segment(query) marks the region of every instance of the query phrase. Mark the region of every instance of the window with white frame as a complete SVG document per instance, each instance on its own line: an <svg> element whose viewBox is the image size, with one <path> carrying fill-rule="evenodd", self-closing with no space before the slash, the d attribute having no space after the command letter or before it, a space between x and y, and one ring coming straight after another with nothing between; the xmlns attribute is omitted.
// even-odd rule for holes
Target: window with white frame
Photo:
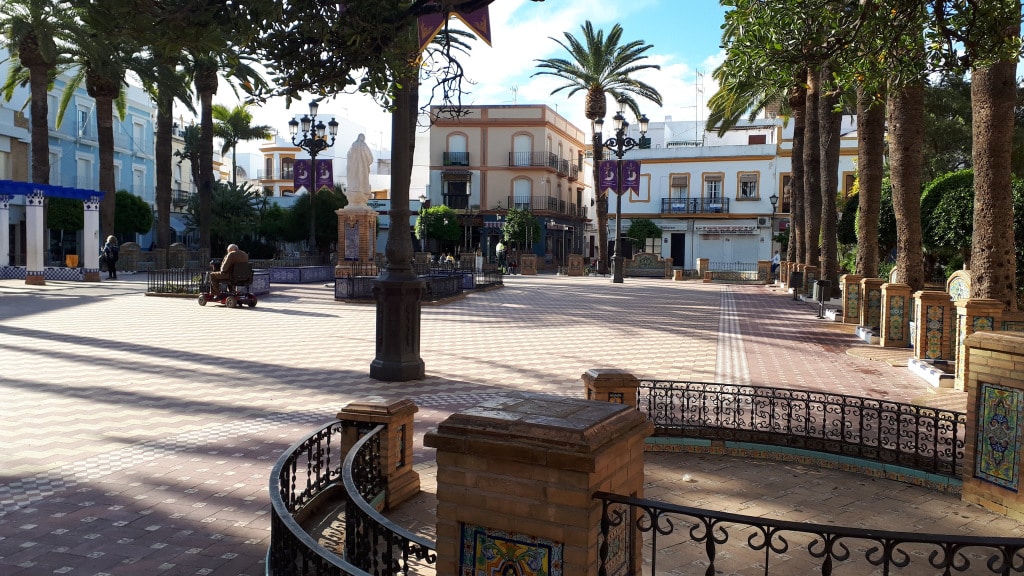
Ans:
<svg viewBox="0 0 1024 576"><path fill-rule="evenodd" d="M93 159L79 156L76 160L76 183L77 187L89 190L95 190L93 171Z"/></svg>
<svg viewBox="0 0 1024 576"><path fill-rule="evenodd" d="M662 239L660 236L655 238L647 238L644 243L642 251L645 252L657 254L661 254L662 246Z"/></svg>
<svg viewBox="0 0 1024 576"><path fill-rule="evenodd" d="M758 199L758 173L739 173L739 182L738 199Z"/></svg>
<svg viewBox="0 0 1024 576"><path fill-rule="evenodd" d="M79 106L77 109L77 123L78 137L94 139L95 137L95 131L92 120L92 108L87 106Z"/></svg>
<svg viewBox="0 0 1024 576"><path fill-rule="evenodd" d="M678 174L670 176L670 198L688 198L689 194L689 175L679 175Z"/></svg>
<svg viewBox="0 0 1024 576"><path fill-rule="evenodd" d="M722 197L722 191L723 177L719 174L713 175L704 175L704 195L706 199L720 200Z"/></svg>
<svg viewBox="0 0 1024 576"><path fill-rule="evenodd" d="M53 185L61 185L60 172L60 164L61 156L59 152L51 151L49 153L49 160L50 168L49 183Z"/></svg>

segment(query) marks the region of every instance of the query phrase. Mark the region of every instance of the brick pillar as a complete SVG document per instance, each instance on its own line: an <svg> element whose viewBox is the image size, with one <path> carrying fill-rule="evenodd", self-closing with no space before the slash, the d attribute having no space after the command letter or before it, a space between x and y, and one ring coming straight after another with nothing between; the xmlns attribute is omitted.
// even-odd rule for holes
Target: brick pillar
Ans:
<svg viewBox="0 0 1024 576"><path fill-rule="evenodd" d="M887 283L882 285L881 300L881 319L880 346L885 347L906 347L910 344L909 323L912 303L911 298L911 288L908 284L896 283Z"/></svg>
<svg viewBox="0 0 1024 576"><path fill-rule="evenodd" d="M765 284L769 284L771 277L771 261L759 260L757 264L758 279Z"/></svg>
<svg viewBox="0 0 1024 576"><path fill-rule="evenodd" d="M334 273L336 278L349 278L353 276L377 276L377 269L375 260L376 248L377 212L371 208L362 205L361 207L346 207L335 211L338 218L337 260Z"/></svg>
<svg viewBox="0 0 1024 576"><path fill-rule="evenodd" d="M985 299L973 298L956 302L957 314L956 367L954 387L959 390L964 390L966 381L967 352L966 341L967 337L976 332L995 330L1000 325L1003 308L1002 302L992 299Z"/></svg>
<svg viewBox="0 0 1024 576"><path fill-rule="evenodd" d="M968 393L966 434L964 450L962 497L964 501L980 505L991 511L1005 515L1019 522L1024 521L1024 495L1021 491L1020 470L1024 449L1022 438L1024 423L1020 416L1024 400L1024 334L1013 332L978 332L966 338L966 389ZM998 453L997 448L1006 450Z"/></svg>
<svg viewBox="0 0 1024 576"><path fill-rule="evenodd" d="M803 269L804 278L803 279L804 284L801 293L805 295L805 297L810 298L813 294L813 286L815 280L819 279L819 271L818 267L806 265Z"/></svg>
<svg viewBox="0 0 1024 576"><path fill-rule="evenodd" d="M509 563L515 564L512 574L551 574L555 559L561 559L561 574L597 574L602 504L591 496L597 490L642 497L644 477L643 462L644 440L654 429L641 413L625 405L518 392L450 416L424 438L425 446L437 448L437 574L498 574ZM617 561L630 567L631 574L641 574L641 546L621 546ZM540 565L527 568L524 560L488 554L495 547L515 553L520 559L535 552ZM634 543L642 536L633 531Z"/></svg>
<svg viewBox="0 0 1024 576"><path fill-rule="evenodd" d="M533 254L525 254L519 257L520 271L521 275L537 275L537 256Z"/></svg>
<svg viewBox="0 0 1024 576"><path fill-rule="evenodd" d="M879 330L881 325L881 297L882 287L884 280L880 278L865 278L861 280L861 308L860 312L859 325L864 328L872 330Z"/></svg>
<svg viewBox="0 0 1024 576"><path fill-rule="evenodd" d="M863 276L852 274L845 274L840 276L839 282L842 295L843 317L843 323L858 324L860 316L860 308L862 303L860 285Z"/></svg>
<svg viewBox="0 0 1024 576"><path fill-rule="evenodd" d="M948 293L937 291L919 291L914 295L915 303L915 318L917 326L914 344L914 357L919 360L953 360L952 339L955 330L954 317L954 306Z"/></svg>
<svg viewBox="0 0 1024 576"><path fill-rule="evenodd" d="M640 382L635 376L625 370L617 369L594 369L584 372L581 377L585 386L587 400L625 404L637 408L637 395Z"/></svg>
<svg viewBox="0 0 1024 576"><path fill-rule="evenodd" d="M705 272L709 271L709 259L705 258L697 258L697 269L699 277L703 277Z"/></svg>
<svg viewBox="0 0 1024 576"><path fill-rule="evenodd" d="M337 418L345 423L341 449L342 458L346 455L361 435L360 428L371 428L379 424L387 426L382 439L380 460L387 479L386 498L386 508L393 508L420 491L420 475L412 469L413 433L413 420L418 408L413 402L403 399L389 404L352 402L348 404L337 414Z"/></svg>

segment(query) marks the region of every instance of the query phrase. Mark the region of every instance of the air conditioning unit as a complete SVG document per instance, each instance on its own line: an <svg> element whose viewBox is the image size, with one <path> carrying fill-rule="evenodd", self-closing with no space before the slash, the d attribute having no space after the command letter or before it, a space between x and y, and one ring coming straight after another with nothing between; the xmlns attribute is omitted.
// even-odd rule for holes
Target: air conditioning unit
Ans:
<svg viewBox="0 0 1024 576"><path fill-rule="evenodd" d="M770 226L770 218L768 217L758 217L757 222L758 227L766 227Z"/></svg>

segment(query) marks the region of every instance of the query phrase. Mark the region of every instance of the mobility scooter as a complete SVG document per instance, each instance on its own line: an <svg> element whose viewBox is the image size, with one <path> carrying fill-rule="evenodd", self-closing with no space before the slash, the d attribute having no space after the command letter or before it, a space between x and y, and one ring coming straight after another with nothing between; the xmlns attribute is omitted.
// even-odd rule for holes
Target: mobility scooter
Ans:
<svg viewBox="0 0 1024 576"><path fill-rule="evenodd" d="M206 272L203 285L198 300L199 305L204 306L208 303L223 303L226 307L235 308L245 305L251 308L255 307L257 303L257 298L255 294L248 292L253 280L253 270L251 264L244 262L235 264L232 268L232 279L220 282L227 286L215 296L212 291L212 281L210 277L210 271ZM211 271L215 269L218 261L211 261Z"/></svg>

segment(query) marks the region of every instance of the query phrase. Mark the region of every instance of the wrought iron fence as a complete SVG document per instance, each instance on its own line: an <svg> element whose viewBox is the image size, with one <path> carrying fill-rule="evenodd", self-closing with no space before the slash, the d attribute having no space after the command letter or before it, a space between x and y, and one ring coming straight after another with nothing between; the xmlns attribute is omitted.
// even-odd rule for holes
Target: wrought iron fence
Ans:
<svg viewBox="0 0 1024 576"><path fill-rule="evenodd" d="M870 398L820 392L754 386L675 381L643 381L638 390L638 406L655 425L655 434L659 435L748 442L803 449L865 459L950 477L959 477L964 456L966 417L965 413Z"/></svg>
<svg viewBox="0 0 1024 576"><path fill-rule="evenodd" d="M758 269L757 262L738 262L709 262L708 270L713 271L747 272L756 272Z"/></svg>
<svg viewBox="0 0 1024 576"><path fill-rule="evenodd" d="M184 268L152 270L147 272L147 293L168 294L199 295L204 281L204 270Z"/></svg>
<svg viewBox="0 0 1024 576"><path fill-rule="evenodd" d="M599 492L594 496L603 502L598 575L633 575L629 554L639 547L651 574L668 573L685 566L700 566L704 574L744 573L807 574L940 574L946 576L956 573L1005 575L1024 572L1024 538L988 537L902 532L778 520L709 510ZM659 568L658 552L670 549L675 553L667 560L672 566Z"/></svg>
<svg viewBox="0 0 1024 576"><path fill-rule="evenodd" d="M361 576L373 574L408 574L415 563L432 564L436 561L435 545L395 525L380 514L368 501L379 501L385 490L385 479L381 466L382 425L371 428L353 423L333 422L292 446L276 463L270 479L271 517L271 540L267 558L268 576L314 575L337 576L346 575ZM325 547L306 532L301 523L316 508L319 501L329 499L339 492L345 509L344 530L337 536L343 541L335 543L344 551L343 556ZM340 447L343 430L354 425L362 435L342 461Z"/></svg>

